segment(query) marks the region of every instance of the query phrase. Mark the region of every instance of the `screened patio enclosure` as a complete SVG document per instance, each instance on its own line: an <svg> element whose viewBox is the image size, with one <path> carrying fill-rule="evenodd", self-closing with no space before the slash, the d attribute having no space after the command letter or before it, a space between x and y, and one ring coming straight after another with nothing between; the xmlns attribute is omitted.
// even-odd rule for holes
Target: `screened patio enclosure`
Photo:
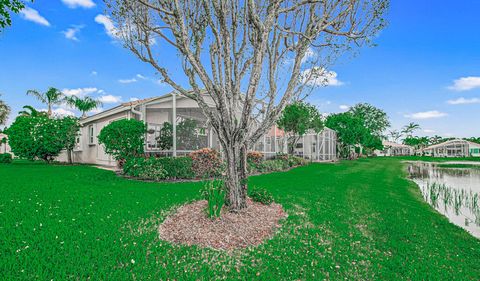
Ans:
<svg viewBox="0 0 480 281"><path fill-rule="evenodd" d="M165 96L147 103L140 105L141 117L146 122L147 130L145 148L146 153L169 156L185 155L196 150L207 147L219 150L219 145L212 128L208 123L207 119L202 111L194 101L179 95L172 94L172 95Z"/></svg>
<svg viewBox="0 0 480 281"><path fill-rule="evenodd" d="M470 142L460 139L456 139L433 145L423 149L425 155L437 157L466 157L470 156Z"/></svg>
<svg viewBox="0 0 480 281"><path fill-rule="evenodd" d="M329 128L325 128L320 133L310 132L299 138L293 150L293 155L312 161L333 161L337 159L337 139L336 132ZM280 129L275 126L273 126L267 134L257 142L253 149L262 152L266 158L274 158L277 154L281 153L285 154L288 153L288 146L289 138L293 137L286 134Z"/></svg>
<svg viewBox="0 0 480 281"><path fill-rule="evenodd" d="M132 112L136 113L139 119L146 122L147 128L145 152L152 155L175 156L185 155L193 151L203 148L211 148L221 152L219 141L213 129L204 114L195 101L177 94L172 93L143 103L132 105ZM336 160L336 132L326 127L321 133L309 132L299 139L293 153L297 156L313 161L327 161ZM273 158L278 154L288 154L288 136L274 125L270 130L253 145L249 150L255 150L263 153L266 159Z"/></svg>

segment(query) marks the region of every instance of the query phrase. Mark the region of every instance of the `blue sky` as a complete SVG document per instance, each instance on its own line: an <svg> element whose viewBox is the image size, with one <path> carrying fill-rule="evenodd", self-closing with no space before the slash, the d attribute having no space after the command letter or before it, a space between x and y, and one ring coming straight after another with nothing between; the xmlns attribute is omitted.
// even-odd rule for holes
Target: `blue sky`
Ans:
<svg viewBox="0 0 480 281"><path fill-rule="evenodd" d="M358 102L368 102L385 110L390 116L393 128L397 129L410 122L418 122L422 128L418 135L469 136L480 136L480 31L480 1L474 0L451 1L417 0L392 1L388 16L389 26L376 38L377 47L362 49L356 57L346 56L330 69L337 73L338 84L315 89L309 98L323 113L339 112ZM160 95L169 91L170 87L158 82L159 77L150 66L137 59L108 33L108 20L103 15L104 8L100 0L38 0L20 15L13 15L13 26L4 30L0 35L0 92L13 109L12 120L24 104L32 105L40 109L45 108L31 97L24 95L28 89L46 90L51 85L69 93L86 94L103 99L105 109L114 106L121 101ZM164 57L172 58L164 62L168 67L177 65L176 54L166 49ZM66 113L67 108L57 108L57 112ZM182 71L175 75L182 80Z"/></svg>

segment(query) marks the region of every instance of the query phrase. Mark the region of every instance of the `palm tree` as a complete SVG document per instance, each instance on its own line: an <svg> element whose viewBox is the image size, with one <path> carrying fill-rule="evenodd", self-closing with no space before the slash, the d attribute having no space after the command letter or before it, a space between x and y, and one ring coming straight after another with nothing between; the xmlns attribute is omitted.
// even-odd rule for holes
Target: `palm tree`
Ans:
<svg viewBox="0 0 480 281"><path fill-rule="evenodd" d="M28 116L33 117L44 116L48 114L45 112L39 111L37 110L33 107L29 105L26 105L22 107L24 110L18 112L19 115L22 116Z"/></svg>
<svg viewBox="0 0 480 281"><path fill-rule="evenodd" d="M46 104L48 109L47 114L49 117L52 116L52 106L54 105L58 105L65 101L65 97L63 93L59 90L55 88L51 87L47 90L47 92L42 93L35 90L28 90L26 95L30 95L35 97L41 102L45 104Z"/></svg>
<svg viewBox="0 0 480 281"><path fill-rule="evenodd" d="M4 125L6 123L8 116L10 112L10 107L2 100L0 100L0 125Z"/></svg>
<svg viewBox="0 0 480 281"><path fill-rule="evenodd" d="M67 103L82 112L82 117L80 118L86 118L87 116L87 112L88 112L102 105L103 104L99 101L90 97L79 98L75 96L73 96L67 99Z"/></svg>
<svg viewBox="0 0 480 281"><path fill-rule="evenodd" d="M394 142L399 142L397 141L401 138L402 134L399 131L395 130L391 130L388 135L389 135Z"/></svg>
<svg viewBox="0 0 480 281"><path fill-rule="evenodd" d="M420 129L420 125L412 122L407 125L403 127L402 132L404 134L408 137L412 137L414 131L415 131Z"/></svg>

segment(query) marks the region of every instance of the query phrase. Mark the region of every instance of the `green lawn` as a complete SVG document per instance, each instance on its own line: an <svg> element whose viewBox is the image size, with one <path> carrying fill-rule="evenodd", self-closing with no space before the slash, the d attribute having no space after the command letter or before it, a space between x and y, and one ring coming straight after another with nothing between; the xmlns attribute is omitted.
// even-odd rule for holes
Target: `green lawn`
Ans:
<svg viewBox="0 0 480 281"><path fill-rule="evenodd" d="M85 166L49 166L41 164L21 163L0 166L0 280L22 279L27 280L149 280L171 279L184 280L222 278L226 279L315 280L330 279L367 280L478 280L480 276L480 242L436 212L422 200L418 188L406 179L403 166L399 159L375 158L337 164L314 164L285 172L252 177L249 184L268 188L289 214L281 230L273 239L258 247L231 253L193 247L177 246L158 240L156 230L157 226L174 207L198 197L199 183L162 184L137 182L117 177L111 172Z"/></svg>

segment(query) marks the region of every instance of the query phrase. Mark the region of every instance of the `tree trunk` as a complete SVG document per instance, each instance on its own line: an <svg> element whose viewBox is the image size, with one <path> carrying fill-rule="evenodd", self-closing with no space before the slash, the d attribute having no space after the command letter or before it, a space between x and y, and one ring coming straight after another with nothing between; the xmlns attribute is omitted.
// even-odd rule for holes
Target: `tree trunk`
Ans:
<svg viewBox="0 0 480 281"><path fill-rule="evenodd" d="M72 150L68 149L67 151L67 155L68 163L71 164L73 163L72 158Z"/></svg>
<svg viewBox="0 0 480 281"><path fill-rule="evenodd" d="M226 204L232 212L237 212L247 207L246 201L247 189L247 150L246 145L236 144L238 145L228 145L228 147L224 147L225 160L227 165L225 183L227 190L227 200Z"/></svg>

